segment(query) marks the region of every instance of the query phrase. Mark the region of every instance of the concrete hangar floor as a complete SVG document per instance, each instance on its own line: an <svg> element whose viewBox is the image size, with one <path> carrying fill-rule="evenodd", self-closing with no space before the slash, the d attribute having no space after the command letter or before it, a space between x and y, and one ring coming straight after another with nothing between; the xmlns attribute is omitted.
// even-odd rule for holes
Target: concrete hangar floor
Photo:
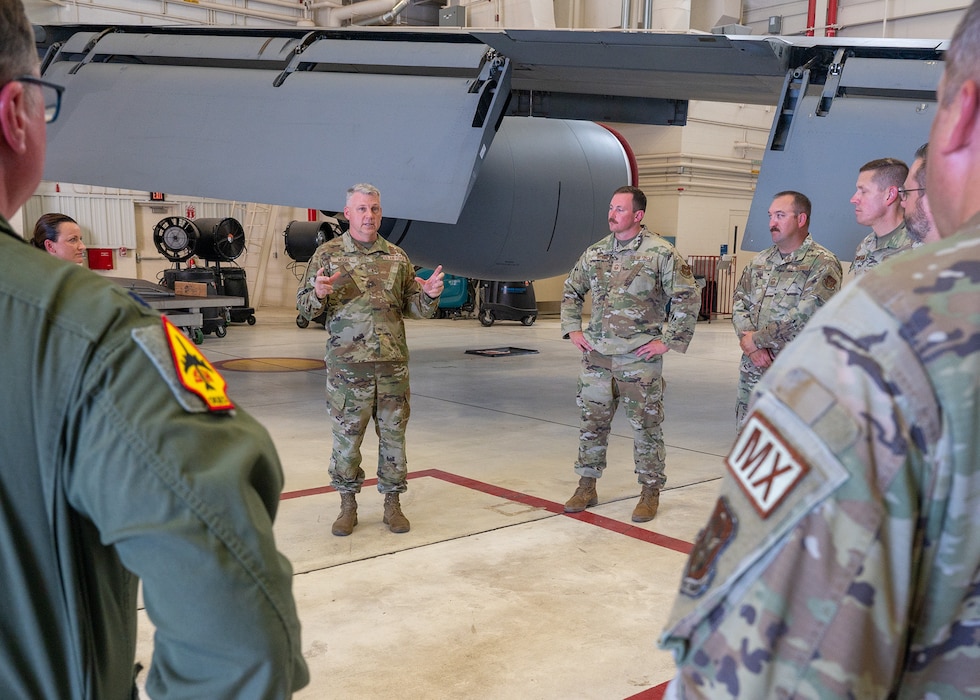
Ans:
<svg viewBox="0 0 980 700"><path fill-rule="evenodd" d="M331 438L325 410L323 357L326 336L320 325L297 328L294 310L259 308L255 326L231 324L225 338L208 335L200 347L229 382L229 396L265 424L277 445L287 478L275 528L279 548L294 564L294 586L312 683L293 697L301 699L550 699L656 700L673 674L673 659L655 645L669 612L688 550L714 504L725 454L732 443L739 349L729 320L700 321L687 354L671 352L665 357L665 434L668 481L656 519L639 525L629 519L640 490L632 470L632 434L620 407L610 439L609 465L598 485L600 504L578 515L564 515L561 507L574 490L578 415L575 399L580 352L561 336L558 318L541 315L532 327L503 320L484 328L476 319L407 321L413 408L408 430L409 488L401 500L412 531L393 535L381 522L383 500L372 478L359 496L358 525L351 537L333 537L329 529L339 510L339 494L329 489L328 464ZM152 626L141 612L138 660L148 666L152 650ZM363 450L365 472L374 477L378 442L370 429ZM465 352L500 347L530 349L537 353L487 356Z"/></svg>

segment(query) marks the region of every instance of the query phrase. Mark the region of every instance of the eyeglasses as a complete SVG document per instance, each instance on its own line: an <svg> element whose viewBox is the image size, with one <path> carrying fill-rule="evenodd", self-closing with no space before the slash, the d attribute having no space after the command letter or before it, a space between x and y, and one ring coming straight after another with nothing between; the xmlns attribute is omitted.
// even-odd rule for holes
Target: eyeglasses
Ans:
<svg viewBox="0 0 980 700"><path fill-rule="evenodd" d="M924 192L926 188L911 188L907 189L902 187L898 187L897 191L901 201L906 201L909 193L914 192Z"/></svg>
<svg viewBox="0 0 980 700"><path fill-rule="evenodd" d="M59 85L31 76L22 76L14 79L16 81L36 85L40 87L43 95L45 110L45 123L51 123L56 120L60 112L62 94L65 90L64 86Z"/></svg>

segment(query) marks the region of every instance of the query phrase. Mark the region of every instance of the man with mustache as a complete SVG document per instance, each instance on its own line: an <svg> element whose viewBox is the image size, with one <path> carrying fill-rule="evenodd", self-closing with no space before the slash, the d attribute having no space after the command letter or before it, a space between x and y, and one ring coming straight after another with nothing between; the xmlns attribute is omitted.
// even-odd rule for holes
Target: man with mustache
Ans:
<svg viewBox="0 0 980 700"><path fill-rule="evenodd" d="M618 403L621 398L634 434L634 464L642 495L631 516L633 522L648 522L656 516L660 491L665 483L665 451L661 425L663 418L662 356L672 349L684 353L693 336L700 305L700 292L689 266L670 243L642 225L647 203L645 194L637 187L625 186L614 191L609 208L609 235L586 250L565 281L561 312L562 333L583 353L577 402L581 410L579 453L574 469L580 478L578 487L564 507L564 512L580 512L599 503L595 483L605 470L608 436ZM582 309L586 293L591 294L592 310L587 328L582 329Z"/></svg>
<svg viewBox="0 0 980 700"><path fill-rule="evenodd" d="M779 352L800 333L807 321L841 286L842 267L834 254L814 241L809 233L811 203L808 197L796 191L784 191L776 194L768 212L773 246L758 254L744 269L734 295L732 320L742 351L736 410L736 429L740 430L744 422L749 398L754 387Z"/></svg>
<svg viewBox="0 0 980 700"><path fill-rule="evenodd" d="M903 187L899 188L899 192L905 225L913 242L913 247L939 240L940 236L935 224L926 192L926 162L928 150L928 142L919 147L916 152L911 166Z"/></svg>

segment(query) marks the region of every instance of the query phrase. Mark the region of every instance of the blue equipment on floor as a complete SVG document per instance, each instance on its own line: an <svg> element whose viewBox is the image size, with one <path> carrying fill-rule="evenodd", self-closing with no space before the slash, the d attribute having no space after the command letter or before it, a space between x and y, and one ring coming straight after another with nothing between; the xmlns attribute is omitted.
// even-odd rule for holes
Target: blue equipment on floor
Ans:
<svg viewBox="0 0 980 700"><path fill-rule="evenodd" d="M467 278L444 273L444 288L439 300L437 318L459 318L464 314L470 314L475 310L476 300L476 293L475 284ZM424 279L428 279L434 270L426 268L416 270L416 275Z"/></svg>

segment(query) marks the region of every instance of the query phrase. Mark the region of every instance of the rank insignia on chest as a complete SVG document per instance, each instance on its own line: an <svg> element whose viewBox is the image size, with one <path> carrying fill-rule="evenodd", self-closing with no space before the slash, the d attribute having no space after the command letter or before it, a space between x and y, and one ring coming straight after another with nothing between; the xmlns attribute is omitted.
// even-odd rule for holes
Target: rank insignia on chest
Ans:
<svg viewBox="0 0 980 700"><path fill-rule="evenodd" d="M178 378L183 387L200 397L206 403L209 411L224 411L233 409L234 405L226 395L226 381L188 338L164 316L162 320L166 339Z"/></svg>
<svg viewBox="0 0 980 700"><path fill-rule="evenodd" d="M787 443L780 433L758 413L752 413L742 429L731 452L726 459L726 465L748 500L762 519L766 519L805 476L810 468Z"/></svg>

